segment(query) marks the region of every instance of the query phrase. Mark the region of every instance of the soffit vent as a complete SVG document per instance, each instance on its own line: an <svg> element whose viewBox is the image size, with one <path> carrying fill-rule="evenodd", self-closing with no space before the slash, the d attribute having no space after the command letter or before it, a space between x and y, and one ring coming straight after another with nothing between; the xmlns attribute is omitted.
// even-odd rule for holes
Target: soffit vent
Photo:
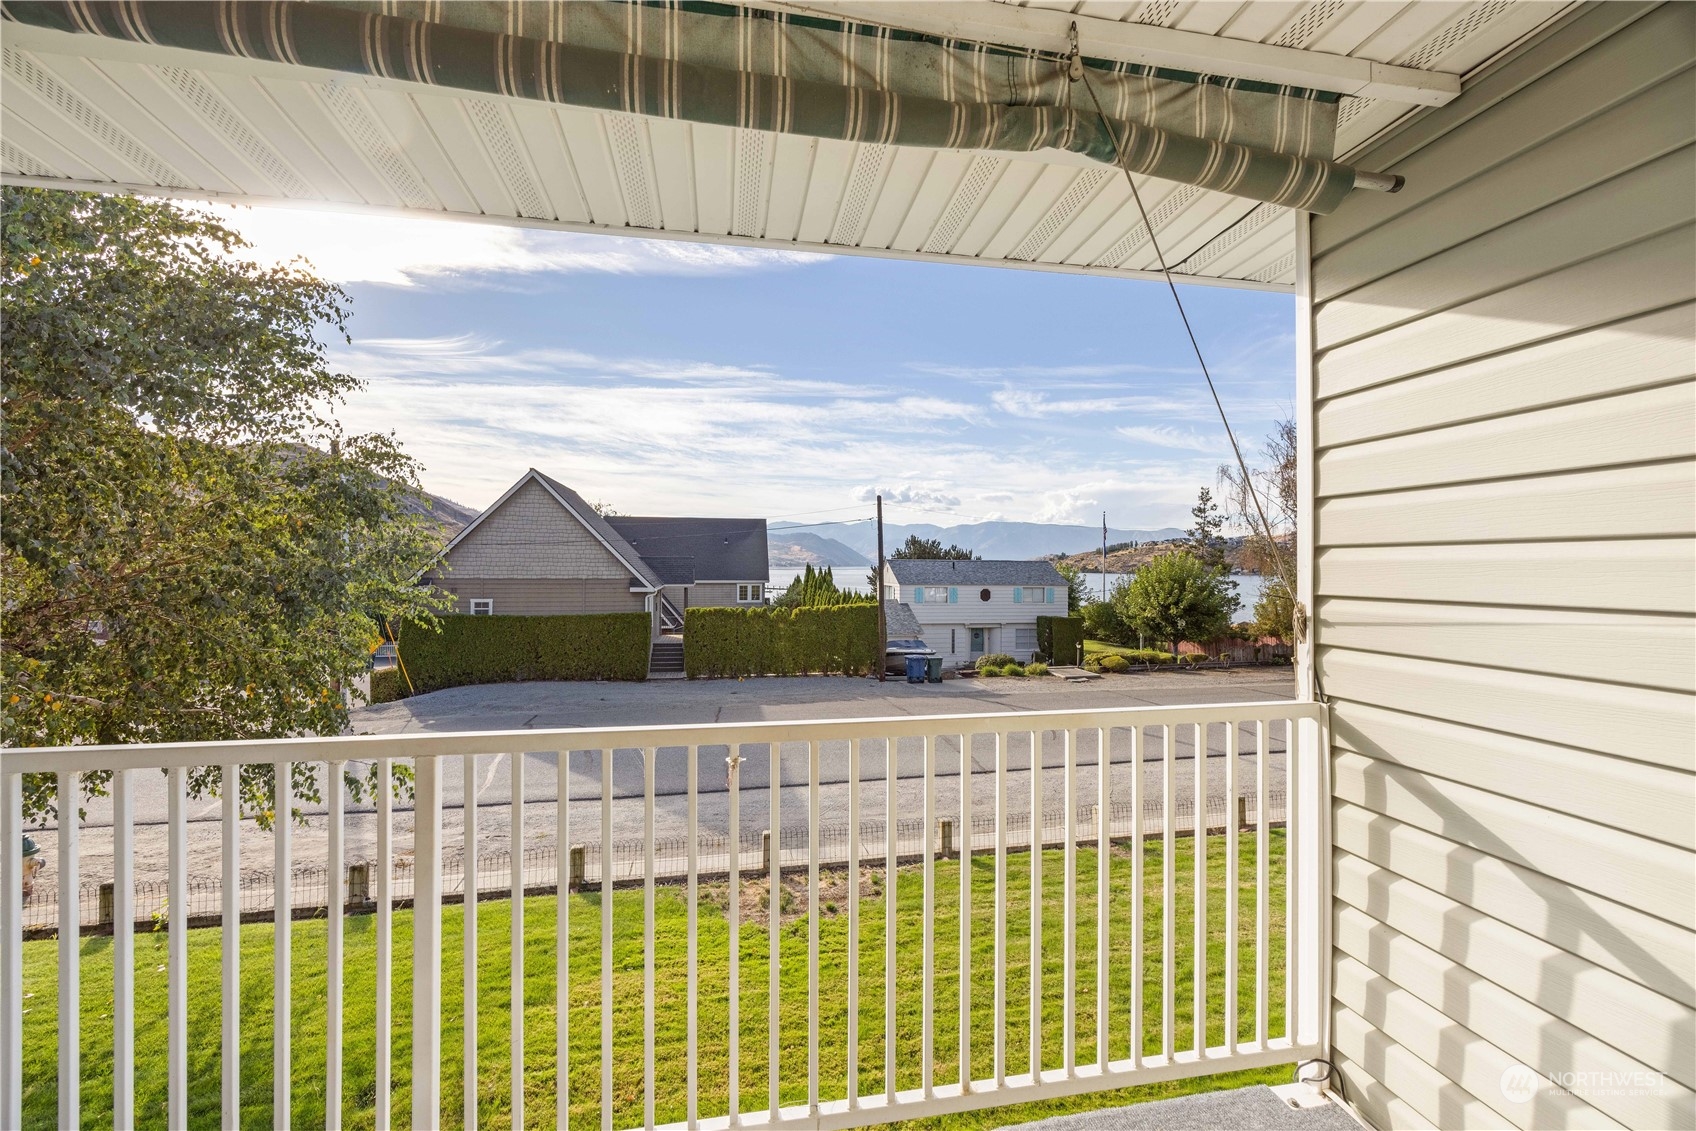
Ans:
<svg viewBox="0 0 1696 1131"><path fill-rule="evenodd" d="M1119 267L1148 241L1148 230L1139 217L1132 229L1091 262L1093 266ZM1181 211L1203 191L1198 186L1184 185L1174 190L1150 212L1149 219L1157 231L1164 227L1166 222Z"/></svg>
<svg viewBox="0 0 1696 1131"><path fill-rule="evenodd" d="M755 237L762 235L769 143L766 133L749 129L738 129L736 139L736 167L734 187L734 208L732 234Z"/></svg>
<svg viewBox="0 0 1696 1131"><path fill-rule="evenodd" d="M1294 252L1286 254L1260 270L1248 276L1251 281L1271 283L1279 280L1293 270L1295 261Z"/></svg>
<svg viewBox="0 0 1696 1131"><path fill-rule="evenodd" d="M960 231L975 212L980 199L993 180L1002 163L998 158L980 155L972 161L942 216L923 245L923 250L928 253L949 253Z"/></svg>
<svg viewBox="0 0 1696 1131"><path fill-rule="evenodd" d="M43 164L8 141L0 139L0 162L9 169L24 175L43 177L52 177L56 175L55 171Z"/></svg>
<svg viewBox="0 0 1696 1131"><path fill-rule="evenodd" d="M440 205L425 189L414 174L409 165L376 124L360 98L343 83L333 82L316 88L323 100L356 148L373 164L376 170L406 206L418 208L436 208Z"/></svg>
<svg viewBox="0 0 1696 1131"><path fill-rule="evenodd" d="M1490 0L1472 9L1461 19L1444 28L1439 34L1416 47L1411 54L1395 61L1398 65L1421 69L1427 69L1454 48L1475 34L1491 21L1511 7L1511 0Z"/></svg>
<svg viewBox="0 0 1696 1131"><path fill-rule="evenodd" d="M1079 173L1056 202L1044 214L1041 220L1008 256L1010 260L1033 261L1040 257L1052 241L1070 221L1076 212L1095 196L1105 182L1112 178L1113 173L1098 169L1087 169Z"/></svg>
<svg viewBox="0 0 1696 1131"><path fill-rule="evenodd" d="M468 99L465 105L499 177L505 183L515 202L519 215L531 218L550 219L555 218L534 181L508 125L503 108L487 100Z"/></svg>
<svg viewBox="0 0 1696 1131"><path fill-rule="evenodd" d="M641 125L634 115L612 113L604 116L608 140L612 152L615 171L625 203L627 223L632 226L653 229L661 228L663 224L648 178L646 152Z"/></svg>
<svg viewBox="0 0 1696 1131"><path fill-rule="evenodd" d="M854 246L860 242L868 209L879 185L891 152L890 147L880 144L861 144L858 149L849 181L829 242L837 245Z"/></svg>
<svg viewBox="0 0 1696 1131"><path fill-rule="evenodd" d="M1248 236L1257 232L1274 219L1282 210L1276 206L1263 202L1253 209L1234 225L1188 258L1180 265L1189 273L1212 261Z"/></svg>
<svg viewBox="0 0 1696 1131"><path fill-rule="evenodd" d="M10 48L0 48L0 59L4 68L93 138L156 184L177 187L195 187L180 173L139 143L62 83L28 55Z"/></svg>
<svg viewBox="0 0 1696 1131"><path fill-rule="evenodd" d="M1178 0L1158 0L1158 2L1148 4L1132 19L1134 23L1153 26L1169 26L1170 22L1180 6Z"/></svg>
<svg viewBox="0 0 1696 1131"><path fill-rule="evenodd" d="M234 149L287 196L304 197L312 195L311 189L280 156L251 129L243 118L215 91L192 72L183 68L169 66L157 68L157 73L169 87Z"/></svg>
<svg viewBox="0 0 1696 1131"><path fill-rule="evenodd" d="M1278 36L1274 45L1299 48L1306 47L1347 5L1336 0L1330 2L1311 4L1304 9L1299 19Z"/></svg>

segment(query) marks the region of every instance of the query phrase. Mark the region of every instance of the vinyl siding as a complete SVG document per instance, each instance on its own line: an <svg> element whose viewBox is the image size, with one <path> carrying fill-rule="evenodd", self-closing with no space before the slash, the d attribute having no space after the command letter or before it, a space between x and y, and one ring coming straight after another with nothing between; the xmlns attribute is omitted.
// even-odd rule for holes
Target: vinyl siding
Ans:
<svg viewBox="0 0 1696 1131"><path fill-rule="evenodd" d="M1336 1063L1356 1108L1377 1127L1696 1127L1696 500L1696 5L1588 6L1473 80L1456 102L1418 117L1358 161L1408 178L1401 194L1356 193L1335 215L1313 219L1315 670L1333 706L1334 882L1332 1026ZM1500 1073L1517 1061L1541 1072L1665 1072L1665 1088L1540 1092L1521 1104L1503 1096Z"/></svg>
<svg viewBox="0 0 1696 1131"><path fill-rule="evenodd" d="M448 554L449 577L454 583L468 579L559 579L621 581L628 587L632 574L605 546L534 479L524 484L496 510L488 515Z"/></svg>
<svg viewBox="0 0 1696 1131"><path fill-rule="evenodd" d="M736 582L703 582L686 587L678 587L676 591L682 594L682 600L677 596L672 597L673 602L680 608L686 607L732 607L747 603L741 603L736 600ZM673 587L667 587L668 596L674 592Z"/></svg>
<svg viewBox="0 0 1696 1131"><path fill-rule="evenodd" d="M441 586L455 596L455 612L469 613L471 598L488 598L494 601L493 612L504 615L566 615L644 611L644 594L629 592L629 581L511 578L468 578L455 573Z"/></svg>

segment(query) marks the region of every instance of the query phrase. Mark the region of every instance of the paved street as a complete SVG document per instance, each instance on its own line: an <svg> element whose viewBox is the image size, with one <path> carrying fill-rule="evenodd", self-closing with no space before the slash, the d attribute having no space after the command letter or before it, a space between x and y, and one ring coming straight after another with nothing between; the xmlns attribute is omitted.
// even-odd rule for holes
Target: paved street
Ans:
<svg viewBox="0 0 1696 1131"><path fill-rule="evenodd" d="M837 718L845 719L1290 700L1294 685L1287 669L1242 669L1216 672L1157 672L1070 683L1059 680L952 680L937 686L843 678L516 684L454 689L355 711L354 730L374 734L571 728ZM478 805L480 852L505 852L511 844L509 754L478 758L471 788ZM554 844L559 756L551 748L525 754L525 844ZM165 800L163 776L139 773L136 808L138 880L164 876ZM600 753L582 750L570 756L568 782L574 842L599 838ZM656 757L656 835L679 840L685 830L685 750L662 748ZM613 837L623 842L643 836L641 755L631 751L614 753ZM743 745L738 812L743 831L767 828L772 762L768 745ZM700 827L707 834L728 829L727 747L699 747ZM821 826L843 826L849 818L848 742L821 743ZM782 824L787 829L806 826L809 769L805 746L790 744L779 750ZM220 851L217 800L191 800L190 852L194 875L216 875ZM903 820L923 812L923 745L916 738L896 744L897 810ZM110 876L110 805L96 798L82 830L83 877L90 882ZM957 737L937 742L935 811L944 816L959 814L961 754ZM862 817L879 820L885 812L886 745L862 743ZM1030 736L1014 734L1009 742L1009 807L1017 814L1031 812ZM464 761L453 757L444 765L444 840L457 849L463 830ZM979 736L971 751L974 814L993 814L993 737ZM1064 808L1063 749L1059 733L1042 734L1044 809ZM352 862L375 854L375 818L367 805L348 809L346 855ZM1112 803L1128 802L1133 764L1129 731L1110 733ZM315 816L292 835L296 864L321 864L327 849L322 817ZM1215 725L1207 735L1206 789L1218 805L1224 790L1225 727ZM1158 796L1162 783L1162 746L1158 730L1144 735L1140 772L1146 796ZM1079 745L1078 804L1094 804L1097 781L1094 735L1085 735ZM271 837L247 823L243 825L242 867L268 870L272 862ZM1193 738L1183 727L1175 745L1177 793L1194 797ZM1281 791L1284 769L1282 723L1268 733L1268 773ZM403 857L411 847L411 813L397 803L394 847ZM1253 757L1245 756L1238 771L1246 789L1253 780ZM1239 735L1241 751L1255 750L1252 726ZM51 835L43 838L50 857L56 855Z"/></svg>

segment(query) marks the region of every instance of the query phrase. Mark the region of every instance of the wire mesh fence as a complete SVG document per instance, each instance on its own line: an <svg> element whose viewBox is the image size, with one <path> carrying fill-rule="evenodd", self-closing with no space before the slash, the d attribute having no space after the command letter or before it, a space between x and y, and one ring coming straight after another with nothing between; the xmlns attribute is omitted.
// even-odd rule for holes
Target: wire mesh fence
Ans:
<svg viewBox="0 0 1696 1131"><path fill-rule="evenodd" d="M897 820L895 827L896 864L933 852L952 856L968 845L971 852L993 851L1000 840L996 817L975 814L968 837L962 835L957 817L940 817L929 831L922 817ZM605 861L599 835L581 838L574 834L567 849L566 887L641 881L648 843L642 838L615 840ZM746 877L770 869L773 838L781 869L806 868L811 859L813 833L804 822L782 826L775 838L765 829L742 830L735 851L736 864ZM330 872L322 865L299 865L290 870L289 901L296 918L327 914L332 901ZM1139 830L1133 805L1123 801L1107 807L1108 838L1164 836L1168 819L1160 796L1144 800ZM519 856L523 888L529 893L559 888L562 879L558 844L525 848ZM511 852L478 850L474 888L480 899L511 897L514 859ZM217 875L187 878L187 914L191 926L214 926L222 921L223 880ZM1261 819L1256 796L1207 796L1204 812L1207 830L1223 831L1234 818L1240 828L1257 829ZM44 874L23 906L24 932L38 936L56 931L59 917L58 885ZM276 874L259 868L240 872L239 910L243 917L271 916L276 908ZM357 913L374 909L380 894L374 861L362 859L348 864L342 891L344 910ZM112 884L85 882L78 887L79 923L84 932L109 929L114 917ZM169 910L168 880L137 880L134 885L135 922L163 930ZM704 878L727 876L733 851L728 835L702 831L694 839L697 874ZM688 876L690 838L679 836L655 840L655 879L675 883ZM822 866L847 865L855 839L853 825L821 824L817 831L817 855ZM862 866L887 866L888 822L873 818L858 824L858 855ZM462 901L468 889L464 856L456 854L442 858L443 896ZM408 853L393 859L389 897L403 905L413 897L413 864ZM1075 810L1071 832L1080 844L1098 841L1100 808L1091 803ZM1009 849L1028 850L1033 842L1031 813L1008 814L1005 837ZM1041 816L1041 840L1047 846L1063 845L1067 838L1066 809L1050 807ZM1198 823L1194 796L1178 795L1170 815L1174 834L1193 835ZM1265 821L1280 826L1288 817L1282 790L1268 793Z"/></svg>

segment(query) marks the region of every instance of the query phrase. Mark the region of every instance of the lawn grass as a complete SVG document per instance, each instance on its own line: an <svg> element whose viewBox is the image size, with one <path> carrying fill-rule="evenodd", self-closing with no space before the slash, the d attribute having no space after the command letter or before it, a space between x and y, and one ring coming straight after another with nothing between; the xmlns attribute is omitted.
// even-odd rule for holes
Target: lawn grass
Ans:
<svg viewBox="0 0 1696 1131"><path fill-rule="evenodd" d="M619 890L613 898L613 1090L615 1126L640 1125L643 1113L643 899L641 890ZM479 1123L486 1128L510 1127L510 902L479 905ZM656 896L656 1115L662 1123L685 1118L686 900L684 888L666 886ZM600 981L598 892L570 897L570 1115L573 1126L599 1127ZM555 898L525 899L525 1124L552 1126L555 1108ZM292 930L293 1125L323 1125L326 924L307 920ZM704 885L698 918L700 1115L722 1114L727 1108L727 892ZM343 1122L349 1128L373 1126L374 917L346 919ZM220 1108L220 929L189 932L189 1126L216 1127ZM56 1126L56 941L24 944L24 1126ZM166 935L156 931L135 938L136 1116L138 1127L166 1125ZM272 926L242 926L243 1124L271 1126ZM82 941L82 1124L111 1125L111 939ZM921 869L898 871L896 1083L901 1089L920 1085L923 903ZM936 863L934 1078L940 1084L958 1078L959 863L945 859ZM819 1091L825 1101L846 1094L847 914L835 904L820 914ZM884 1089L884 909L880 875L861 884L859 1090L868 1095ZM779 1074L783 1104L806 1102L808 1070L807 934L805 917L780 926ZM994 857L980 854L972 862L971 1060L975 1077L994 1072ZM767 1103L768 932L745 921L741 929L740 1097L744 1111ZM1008 855L1006 987L1008 1072L1029 1066L1029 854ZM990 1127L1044 1115L1286 1078L1289 1070L1274 1067L913 1122L912 1126ZM444 908L441 1126L462 1126L463 908ZM1062 1065L1064 966L1063 852L1049 850L1043 861L1043 1065ZM1110 1057L1124 1057L1129 1049L1131 845L1110 849L1109 985ZM1076 1056L1080 1064L1095 1060L1096 851L1078 850ZM392 1120L410 1124L411 912L394 914ZM1180 1050L1192 1042L1193 841L1180 839L1175 860L1175 1043ZM1160 1050L1161 844L1140 846L1145 888L1144 1049ZM1223 1041L1225 845L1218 836L1208 839L1208 1043ZM1244 835L1240 855L1239 1038L1252 1038L1254 1007L1254 837ZM1271 832L1270 1033L1281 1033L1283 1011L1283 835Z"/></svg>

